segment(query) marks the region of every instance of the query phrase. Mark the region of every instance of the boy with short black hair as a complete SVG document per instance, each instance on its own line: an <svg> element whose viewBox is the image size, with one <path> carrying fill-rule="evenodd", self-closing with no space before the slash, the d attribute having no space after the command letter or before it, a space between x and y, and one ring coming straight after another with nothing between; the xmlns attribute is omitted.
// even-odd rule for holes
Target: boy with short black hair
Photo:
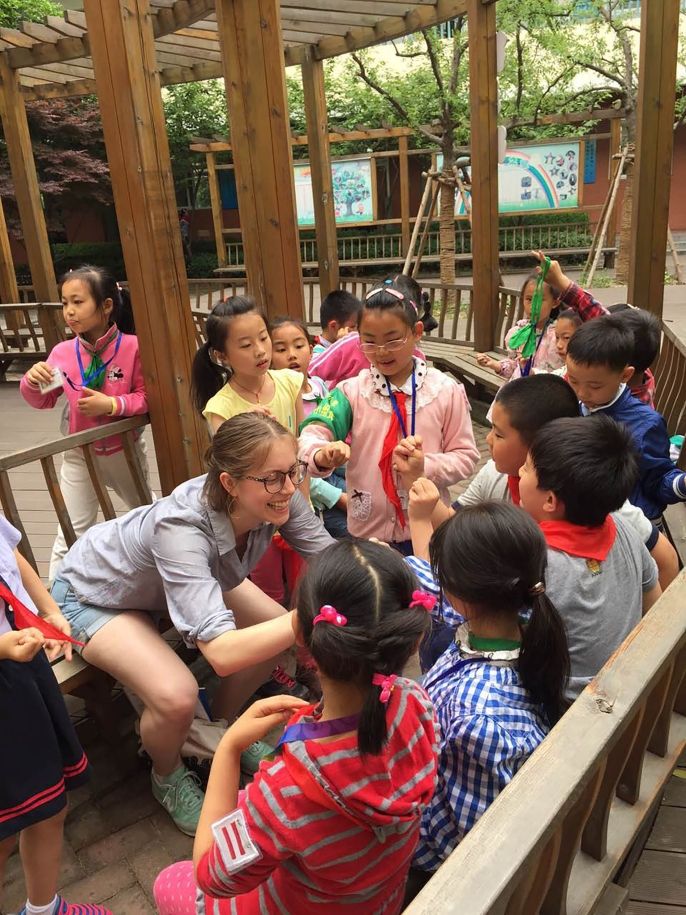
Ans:
<svg viewBox="0 0 686 915"><path fill-rule="evenodd" d="M320 335L316 336L312 352L314 356L324 351L348 330L356 330L362 305L361 301L355 296L343 289L331 291L322 301L320 309L320 320L322 331Z"/></svg>
<svg viewBox="0 0 686 915"><path fill-rule="evenodd" d="M639 478L629 497L631 502L640 508L649 519L659 524L662 513L667 505L686 500L686 473L675 468L669 456L669 438L664 418L656 411L634 397L628 384L633 375L634 336L632 330L619 315L609 315L597 319L582 326L570 340L567 355L567 379L580 401L582 413L586 416L601 411L606 415L627 426L639 456Z"/></svg>
<svg viewBox="0 0 686 915"><path fill-rule="evenodd" d="M655 380L650 368L657 358L660 350L661 330L659 321L652 313L625 303L620 303L609 307L610 313L618 316L632 331L634 338L634 348L631 362L634 367L634 375L629 379L628 384L634 397L649 406L654 407Z"/></svg>
<svg viewBox="0 0 686 915"><path fill-rule="evenodd" d="M566 418L550 421L536 434L520 474L521 505L540 525L548 545L547 592L564 620L567 630L571 669L566 697L573 701L617 649L661 593L656 565L635 531L616 513L634 484L639 470L629 431L607 416L597 415L590 418Z"/></svg>

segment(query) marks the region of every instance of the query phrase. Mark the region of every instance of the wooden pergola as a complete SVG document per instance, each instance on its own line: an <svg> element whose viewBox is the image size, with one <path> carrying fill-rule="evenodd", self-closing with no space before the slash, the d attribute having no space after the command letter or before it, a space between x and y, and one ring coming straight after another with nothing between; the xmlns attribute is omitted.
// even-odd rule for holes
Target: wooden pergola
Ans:
<svg viewBox="0 0 686 915"><path fill-rule="evenodd" d="M115 204L147 384L158 465L164 492L199 471L207 435L189 400L189 378L195 344L160 91L161 86L222 76L225 80L248 284L269 311L302 315L301 269L294 196L291 145L283 65L302 66L321 282L328 289L336 278L336 241L323 65L325 59L403 36L465 14L469 22L473 248L476 346L488 350L493 344L498 294L497 111L495 4L492 0L117 0L84 0L84 12L68 11L41 24L26 23L18 30L0 29L0 112L31 271L38 301L55 301L57 291L25 112L25 100L98 94ZM665 259L671 137L665 113L673 110L679 0L665 0L664 4L643 3L640 132L635 200L637 237L632 293L633 301L660 312ZM0 299L15 302L4 221L0 218ZM650 69L642 62L649 53Z"/></svg>

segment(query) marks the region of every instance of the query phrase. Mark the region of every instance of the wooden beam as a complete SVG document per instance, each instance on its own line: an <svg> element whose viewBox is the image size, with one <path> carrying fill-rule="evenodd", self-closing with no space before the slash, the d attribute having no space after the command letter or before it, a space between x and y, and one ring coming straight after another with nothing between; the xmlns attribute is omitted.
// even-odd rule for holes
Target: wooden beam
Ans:
<svg viewBox="0 0 686 915"><path fill-rule="evenodd" d="M302 74L312 188L314 208L321 299L339 287L339 268L334 200L323 63L313 59L310 53L302 63Z"/></svg>
<svg viewBox="0 0 686 915"><path fill-rule="evenodd" d="M472 204L472 240L475 340L475 348L481 351L490 351L494 347L498 307L499 269L498 217L497 103L496 38L496 11L494 5L485 5L479 0L468 0L469 82L470 106Z"/></svg>
<svg viewBox="0 0 686 915"><path fill-rule="evenodd" d="M217 0L216 9L223 60L230 121L232 125L233 153L248 286L271 317L283 312L302 319L303 307L299 237L296 221L293 169L278 0Z"/></svg>
<svg viewBox="0 0 686 915"><path fill-rule="evenodd" d="M403 127L395 127L393 128L377 128L361 129L345 132L329 132L328 137L329 143L346 142L361 140L368 140L405 137L411 136L414 132L411 128ZM228 152L232 150L232 146L230 140L222 141L203 140L192 143L189 148L195 152ZM308 134L291 135L290 141L292 145L308 145Z"/></svg>
<svg viewBox="0 0 686 915"><path fill-rule="evenodd" d="M592 108L574 112L570 112L555 114L544 114L535 118L527 117L514 117L502 119L501 123L506 127L531 126L541 126L559 124L568 124L581 123L592 120L607 120L612 121L624 119L626 113L624 108Z"/></svg>
<svg viewBox="0 0 686 915"><path fill-rule="evenodd" d="M642 3L636 139L636 161L633 178L633 201L628 302L662 316L673 143L673 126L676 89L676 71L680 5L679 0L664 0L659 4L646 2Z"/></svg>
<svg viewBox="0 0 686 915"><path fill-rule="evenodd" d="M196 347L176 204L171 175L171 164L156 63L150 0L120 0L103 4L100 0L84 0L116 212L139 341L157 459L163 493L202 471L202 455L207 443L207 433L201 418L194 412L190 397L191 366Z"/></svg>
<svg viewBox="0 0 686 915"><path fill-rule="evenodd" d="M207 172L214 234L218 264L219 267L226 266L227 261L226 254L226 247L223 238L223 210L216 168L216 164L215 153L209 151L206 155Z"/></svg>
<svg viewBox="0 0 686 915"><path fill-rule="evenodd" d="M399 158L398 162L399 172L400 196L401 222L401 236L402 252L405 256L408 253L410 244L410 199L409 176L409 164L408 153L409 141L407 135L402 135L398 141L399 146L398 150Z"/></svg>
<svg viewBox="0 0 686 915"><path fill-rule="evenodd" d="M17 204L36 298L40 302L57 302L57 287L29 131L24 100L16 71L10 69L4 56L0 54L0 113ZM45 326L47 348L51 349L58 341L49 321Z"/></svg>

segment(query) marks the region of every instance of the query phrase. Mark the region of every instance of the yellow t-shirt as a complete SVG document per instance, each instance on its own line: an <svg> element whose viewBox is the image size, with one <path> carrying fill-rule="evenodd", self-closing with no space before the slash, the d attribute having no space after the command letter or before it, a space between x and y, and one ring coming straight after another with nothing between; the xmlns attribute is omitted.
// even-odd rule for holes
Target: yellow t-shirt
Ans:
<svg viewBox="0 0 686 915"><path fill-rule="evenodd" d="M290 369L280 370L269 370L269 374L274 383L275 392L271 402L264 404L279 422L293 434L297 435L295 402L303 384L303 374ZM215 414L226 420L235 415L254 410L255 404L245 399L227 383L206 404L203 415L208 420L210 414Z"/></svg>

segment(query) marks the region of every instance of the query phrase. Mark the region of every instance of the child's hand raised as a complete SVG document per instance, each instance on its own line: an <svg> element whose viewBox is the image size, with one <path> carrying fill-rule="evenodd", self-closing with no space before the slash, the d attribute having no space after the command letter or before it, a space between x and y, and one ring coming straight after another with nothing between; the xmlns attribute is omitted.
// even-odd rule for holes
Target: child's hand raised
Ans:
<svg viewBox="0 0 686 915"><path fill-rule="evenodd" d="M545 282L552 286L560 294L564 292L572 282L563 272L559 261L551 259L549 268L545 278ZM532 254L537 258L542 265L546 256L543 251L537 250L532 250ZM541 273L541 268L539 265L537 272Z"/></svg>
<svg viewBox="0 0 686 915"><path fill-rule="evenodd" d="M274 728L284 725L295 711L310 704L304 700L295 696L283 695L279 695L256 701L233 723L224 736L216 752L231 751L239 753L256 741L261 740Z"/></svg>
<svg viewBox="0 0 686 915"><path fill-rule="evenodd" d="M440 498L440 494L438 489L434 483L426 478L420 477L413 484L409 491L409 497L408 514L411 521L426 521L431 519L434 510Z"/></svg>
<svg viewBox="0 0 686 915"><path fill-rule="evenodd" d="M321 470L332 470L346 463L350 458L350 448L345 442L339 441L335 441L319 449L314 453L313 458L315 466Z"/></svg>
<svg viewBox="0 0 686 915"><path fill-rule="evenodd" d="M45 640L44 636L38 629L28 628L17 631L10 631L0 636L0 659L12 660L19 663L25 663L31 661L43 647Z"/></svg>
<svg viewBox="0 0 686 915"><path fill-rule="evenodd" d="M393 469L401 475L405 488L409 489L416 480L424 474L424 455L421 436L413 436L404 437L396 446L393 453Z"/></svg>

